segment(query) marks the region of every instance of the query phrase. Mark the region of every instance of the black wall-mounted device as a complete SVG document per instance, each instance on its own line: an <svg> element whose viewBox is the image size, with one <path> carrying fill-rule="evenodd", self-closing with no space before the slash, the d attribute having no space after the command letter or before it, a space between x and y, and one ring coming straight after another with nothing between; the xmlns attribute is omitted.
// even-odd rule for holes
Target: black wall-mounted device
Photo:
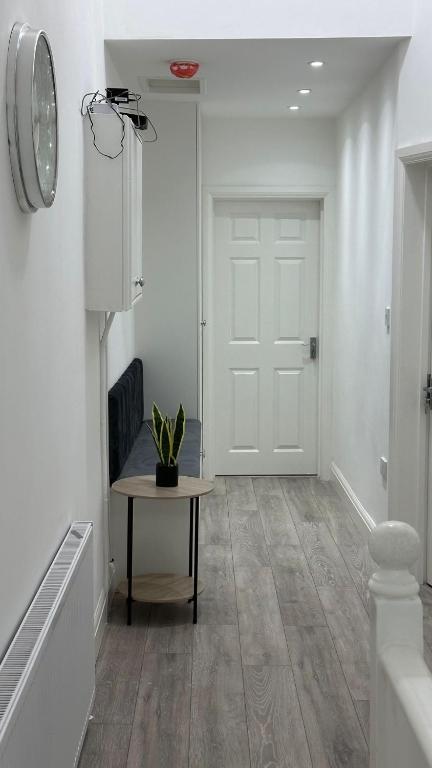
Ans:
<svg viewBox="0 0 432 768"><path fill-rule="evenodd" d="M118 105L126 104L130 102L129 89L127 88L122 88L106 87L106 96L107 100Z"/></svg>
<svg viewBox="0 0 432 768"><path fill-rule="evenodd" d="M135 126L139 130L147 130L148 126L148 120L147 116L140 113L125 111L120 110L121 114L126 115L131 119Z"/></svg>
<svg viewBox="0 0 432 768"><path fill-rule="evenodd" d="M141 130L147 130L148 126L148 120L147 116L138 110L138 103L139 97L135 94L130 92L128 88L124 88L106 87L106 97L109 102L118 105L120 113L129 117L132 121L136 129ZM136 104L137 108L135 111L133 106L128 106ZM128 105L127 109L123 108Z"/></svg>

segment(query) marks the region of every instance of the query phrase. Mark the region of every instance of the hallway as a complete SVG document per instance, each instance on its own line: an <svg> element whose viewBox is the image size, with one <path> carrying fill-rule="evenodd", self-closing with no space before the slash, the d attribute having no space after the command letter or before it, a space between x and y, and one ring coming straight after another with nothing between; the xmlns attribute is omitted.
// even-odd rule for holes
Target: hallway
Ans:
<svg viewBox="0 0 432 768"><path fill-rule="evenodd" d="M215 491L202 506L200 573L207 584L199 602L199 625L193 629L189 605L146 608L136 604L133 628L124 626L124 602L116 596L98 662L96 701L79 768L162 768L249 768L366 767L368 763L368 638L367 583L372 567L363 535L333 487L314 478L230 477L218 478ZM425 626L432 639L428 618L428 595L425 591Z"/></svg>
<svg viewBox="0 0 432 768"><path fill-rule="evenodd" d="M215 2L81 0L61 3L3 0L1 57L3 116L0 128L2 267L0 310L2 509L0 614L0 768L370 768L432 768L432 113L431 0ZM129 599L129 627L122 583L135 572L187 585L186 602L147 604ZM214 492L200 504L199 568L191 569L198 542L182 488L160 491L161 473L216 479ZM135 504L113 486L119 479L146 476L146 494ZM148 429L158 408L156 445ZM178 430L169 428L179 411Z"/></svg>
<svg viewBox="0 0 432 768"><path fill-rule="evenodd" d="M199 626L192 628L190 606L161 606L148 609L136 604L132 629L124 625L124 600L116 595L98 662L96 701L79 768L325 768L368 768L368 639L367 582L373 566L363 536L334 487L315 478L231 477L217 479L216 490L202 505L200 572L207 585L199 601ZM432 592L423 586L426 663L432 668Z"/></svg>

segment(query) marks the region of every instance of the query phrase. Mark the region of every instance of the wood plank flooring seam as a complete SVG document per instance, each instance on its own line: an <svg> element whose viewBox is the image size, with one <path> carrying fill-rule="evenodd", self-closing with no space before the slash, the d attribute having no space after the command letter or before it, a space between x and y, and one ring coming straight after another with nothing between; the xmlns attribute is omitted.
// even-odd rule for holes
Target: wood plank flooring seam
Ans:
<svg viewBox="0 0 432 768"><path fill-rule="evenodd" d="M353 691L356 687L361 689L363 686L356 681L350 680L345 668L347 665L347 659L342 656L339 646L337 632L331 622L331 617L327 618L327 611L325 601L321 598L325 596L325 590L331 591L332 588L318 588L318 593L322 604L324 613L336 653L339 659L341 667L345 677L353 702L358 701L369 701L369 696L360 695L356 696ZM347 593L352 593L353 587L340 587L336 590L342 605ZM361 649L361 640L365 638L358 637L358 648ZM361 607L364 611L363 603L359 597ZM343 636L344 626L342 626L341 633ZM369 664L366 664L367 670L369 673ZM369 646L369 635L366 642ZM353 596L357 595L356 589ZM345 595L343 590L346 590ZM331 615L331 610L328 611ZM349 623L344 621L344 624ZM360 627L360 632L363 630ZM342 593L344 596L342 600Z"/></svg>
<svg viewBox="0 0 432 768"><path fill-rule="evenodd" d="M350 574L352 565L348 560L344 553L343 549L341 549L333 533L332 527L328 524L326 511L324 508L323 514L323 518L331 536L333 539L343 559ZM357 528L357 524L349 507L339 495L338 491L336 490L342 504L343 503L351 521L358 534L359 544L364 545L365 542L362 539L360 533ZM354 578L353 579L353 583L366 610L369 614L369 609L367 604L364 599L364 596L358 587ZM316 495L317 504L319 507L319 497Z"/></svg>
<svg viewBox="0 0 432 768"><path fill-rule="evenodd" d="M337 657L341 671L345 681L348 692L351 698L355 714L359 724L361 732L365 741L367 749L369 750L369 745L368 741L364 732L364 726L360 718L357 706L356 705L357 701L353 695L345 672L343 663L338 651L332 632L328 624L327 624L331 641ZM324 613L327 622L327 617L324 610Z"/></svg>
<svg viewBox="0 0 432 768"><path fill-rule="evenodd" d="M139 689L139 685L138 684L135 701L134 713L130 730L129 741L126 760L126 767L129 761L129 753L131 748L132 738L132 731L135 720L137 705ZM145 638L144 645L144 650L146 645L148 637L149 624L150 622L151 613L149 610L147 618ZM145 654L145 649L142 658L139 679L139 683L141 680Z"/></svg>
<svg viewBox="0 0 432 768"><path fill-rule="evenodd" d="M346 565L349 572L351 573L351 564L348 559L345 555L344 552L338 545L330 527L327 525L330 533ZM369 615L369 607L367 603L364 598L364 596L357 584L355 579L353 578L353 582L360 599L365 608L366 611Z"/></svg>
<svg viewBox="0 0 432 768"><path fill-rule="evenodd" d="M233 557L234 586L237 614L237 621L239 641L240 651L240 663L242 675L243 695L245 715L246 727L248 739L249 763L252 768L252 760L250 740L250 736L247 717L247 712L245 688L245 678L243 660L241 647L242 643L241 639L239 621L239 615L238 596L236 578L236 570ZM229 531L231 547L231 553L232 551L232 541L230 519L230 510L228 500L228 489L226 485L227 494L226 492L229 527ZM255 498L256 500L255 491L254 493Z"/></svg>
<svg viewBox="0 0 432 768"><path fill-rule="evenodd" d="M341 659L338 653L331 629L328 622L327 615L322 602L318 586L314 577L313 570L309 568L313 582L315 587L332 644L339 662L340 667L347 686L348 691L352 701L355 714L360 726L361 731L367 747L369 748L364 732L363 724L361 722L350 687L349 687ZM323 522L327 529L343 559L348 569L348 566L336 541L332 534L330 527L323 515ZM308 558L303 546L301 537L299 534L300 544L308 563ZM352 581L357 593L363 605L363 601L353 579ZM294 681L301 710L301 703L294 674ZM290 656L291 665L293 666L292 657L290 653L289 644L287 643L288 652ZM305 728L306 730L306 726L303 712L302 710L302 715ZM294 525L297 528L295 516L293 516ZM315 504L318 508L318 503ZM307 729L306 731L306 738L307 736ZM282 491L284 490L282 486Z"/></svg>
<svg viewBox="0 0 432 768"><path fill-rule="evenodd" d="M240 623L240 619L244 614L244 606L245 598L247 607L247 601L250 596L246 594L244 582L240 589L238 576L253 572L255 568L261 573L261 576L271 575L271 580L272 590L276 599L277 611L276 619L278 618L280 622L280 627L283 637L283 643L279 649L276 642L271 648L268 643L262 652L262 657L259 661L253 660L257 663L274 665L280 663L285 665L285 659L280 662L277 661L277 655L283 651L282 655L288 660L288 653L286 645L286 641L273 572L270 562L269 552L263 528L263 546L267 555L267 559L268 565L256 566L248 566L238 565L234 559L234 572L240 640L242 657L241 658L243 666L250 666L245 660L247 656L248 650L245 645L244 636L242 629L243 619ZM248 501L248 505L250 509L258 510L258 501L254 485L251 478L247 489L249 494ZM229 511L234 511L235 505L235 501L230 505L230 501L227 494ZM255 648L249 649L249 657L256 655L256 643ZM265 578L261 586L265 589L270 586ZM240 596L242 596L243 610L239 602ZM265 658L266 654L270 655L269 659ZM267 636L266 641L270 640Z"/></svg>
<svg viewBox="0 0 432 768"><path fill-rule="evenodd" d="M290 657L286 636L284 630L284 640L287 650L289 664L272 664L270 669L289 669L292 677L298 709L303 726L307 750L311 767L312 763L311 751L309 743L303 714L298 694L297 686ZM244 662L243 653L241 659L243 675L243 681L245 696L245 703L246 719L248 734L251 764L252 766L252 737L253 739L252 726L248 712L248 704L246 696L245 669L250 670L254 668L262 668L263 664L248 664ZM269 557L269 561L274 587L279 614L282 622L280 602L271 558ZM258 510L259 506L254 485L252 484ZM237 581L236 588L237 610L239 615L238 602ZM278 479L278 483L283 497L285 499L283 492ZM268 545L264 536L264 541L268 552ZM236 567L234 567L234 577L236 581ZM242 639L240 633L240 644Z"/></svg>
<svg viewBox="0 0 432 768"><path fill-rule="evenodd" d="M294 672L294 667L289 645L287 640L287 646L293 677L297 700L298 702L303 724L305 735L310 757L311 764L313 767L312 751L310 739L308 735L308 730L306 726L306 720L304 710L302 706L302 702L299 693L297 681Z"/></svg>
<svg viewBox="0 0 432 768"><path fill-rule="evenodd" d="M240 649L240 633L238 619L237 590L236 588L235 575L234 560L232 546L232 541L230 519L230 510L228 500L228 490L225 476L223 479L223 483L225 490L225 505L228 521L228 530L233 574L234 578L234 592L236 609L237 629L239 647ZM243 670L243 666L241 662L241 650L240 652L240 664L243 693L243 704L245 715L246 733L247 731L246 708L245 687ZM189 737L189 768L191 768L191 740ZM251 766L251 757L250 753L249 736L247 742L249 753L249 766ZM192 645L192 675L193 673L194 663L193 654L194 642ZM192 693L191 695L191 708L192 706ZM190 723L192 726L192 716Z"/></svg>
<svg viewBox="0 0 432 768"><path fill-rule="evenodd" d="M327 521L325 521L330 534L334 541L346 565L349 572L351 573L350 567L351 565L348 560L344 553L343 549L341 549L336 540L336 538L333 534L331 527L328 525ZM368 607L365 603L363 596L358 587L354 579L352 579L357 592L362 603L365 607L365 608L368 613Z"/></svg>
<svg viewBox="0 0 432 768"><path fill-rule="evenodd" d="M228 521L228 527L230 547L232 567L232 570L234 578L234 589L236 609L237 626L239 634L239 644L240 642L240 636L238 614L238 609L237 594L235 574L235 567L233 554L232 541L231 529L230 520L230 510L228 496L228 490L226 482L226 478L224 476L225 488L226 489L225 496L225 504L227 513Z"/></svg>
<svg viewBox="0 0 432 768"><path fill-rule="evenodd" d="M338 546L333 537L326 521L324 512L320 508L317 503L316 497L309 488L307 498L303 499L306 508L309 508L310 519L306 519L300 520L298 510L291 509L286 483L280 483L281 488L292 516L293 522L312 575L313 580L316 588L324 584L317 584L315 569L306 549L304 540L306 532L321 531L325 531L338 554L342 559L343 566L346 571L346 575L339 573L339 579L345 584L348 575L350 585L353 580L345 561L341 554ZM331 553L330 554L330 562L332 562ZM289 477L284 479L289 481ZM303 488L303 496L305 495Z"/></svg>
<svg viewBox="0 0 432 768"><path fill-rule="evenodd" d="M176 764L180 768L189 768L189 734L188 707L185 695L191 696L191 679L190 675L191 653L150 653L145 654L137 704L138 709L133 724L127 763L127 768L140 768L157 765L163 768Z"/></svg>
<svg viewBox="0 0 432 768"><path fill-rule="evenodd" d="M189 733L188 756L188 766L191 767L191 755L192 735L191 731L192 727L192 716L193 694L193 684L194 662L194 649L195 641L194 634L192 638L191 657L191 689L189 713ZM229 513L226 488L226 482L224 476L218 483L215 478L215 490L218 496L222 496L225 500L225 504L228 520L228 528L230 541L231 555L232 559L232 550L231 535L229 525ZM233 569L234 571L234 564ZM199 614L198 619L199 621Z"/></svg>
<svg viewBox="0 0 432 768"><path fill-rule="evenodd" d="M289 768L313 768L303 717L298 699L291 663L280 667L260 665L244 667L247 671L247 678L245 684L247 725L251 751L252 768L270 768L270 766Z"/></svg>
<svg viewBox="0 0 432 768"><path fill-rule="evenodd" d="M287 627L287 638L290 656L296 683L298 678L297 690L306 730L313 766L340 768L348 765L358 768L365 768L368 748L361 723L349 692L331 636L330 629L323 627L315 627L305 628ZM317 652L320 659L312 658ZM351 705L347 708L348 701Z"/></svg>
<svg viewBox="0 0 432 768"><path fill-rule="evenodd" d="M242 768L251 768L251 755L246 716L245 685L243 667L241 662L240 639L234 562L232 546L231 528L229 518L230 511L228 501L228 492L225 496L225 504L227 513L229 542L233 579L236 623L222 628L229 634L231 629L235 630L238 646L238 662L223 658L214 661L215 670L218 669L223 678L231 664L233 664L232 672L234 687L230 691L231 696L235 690L235 684L236 674L238 674L239 692L242 711L237 708L237 716L240 715L241 725L244 730L239 742L239 751L236 755L236 759L240 759ZM195 730L195 740L194 744L191 733L189 747L189 768L196 765L196 755L197 743ZM201 660L195 658L195 643L196 639L194 635L194 642L192 648L192 680L194 680L194 674L199 672L199 664ZM194 701L194 691L192 687L191 704L191 713L190 728L194 728ZM216 751L221 748L221 744L212 746ZM204 630L211 630L211 626L202 625ZM203 747L203 743L198 741L198 749ZM219 493L222 484L219 483Z"/></svg>
<svg viewBox="0 0 432 768"><path fill-rule="evenodd" d="M340 656L327 618L327 614L321 599L319 589L315 583L316 589L328 630L331 641L338 660L341 671L345 680L348 691L352 701L355 714L360 726L361 731L367 747L369 750L369 745L364 732L364 727L360 719L357 707L356 706L356 701L353 696L347 679L341 657ZM363 602L359 594L359 599ZM312 579L315 581L312 573ZM289 651L289 644L288 646L288 653Z"/></svg>
<svg viewBox="0 0 432 768"><path fill-rule="evenodd" d="M191 737L192 712L193 682L194 656L193 650L194 648L194 637L192 636L191 658L190 673L190 692L189 715L188 743L188 768L190 768Z"/></svg>
<svg viewBox="0 0 432 768"><path fill-rule="evenodd" d="M299 534L300 546L305 556L308 567L318 598L324 617L326 624L325 624L329 629L327 618L319 595L318 586L314 577L313 569L310 566L309 559L303 545L302 538ZM299 533L300 523L297 527L295 516L293 516L294 525L298 533ZM281 483L281 489L285 496L284 488ZM325 521L323 520L324 524L328 530L329 529ZM335 541L335 546L339 549ZM332 536L333 542L334 540Z"/></svg>
<svg viewBox="0 0 432 768"><path fill-rule="evenodd" d="M294 674L294 670L288 642L285 633L285 638L287 646L288 655L290 660L290 665L293 677L295 691L303 724L305 735L307 745L309 753L311 765L313 765L312 760L312 756L310 742L308 736L304 714L301 703L298 690L297 682ZM278 601L279 611L281 611L279 597L277 590L276 591L277 599ZM274 579L273 565L270 557L270 564L272 569L273 577ZM303 548L300 540L300 546L303 552L304 552ZM281 485L281 490L283 494L283 489ZM295 527L295 522L293 518L294 525ZM324 613L325 620L327 620ZM284 634L285 632L285 626L284 628ZM321 601L319 600L319 601L321 605ZM285 493L284 496L285 499Z"/></svg>
<svg viewBox="0 0 432 768"><path fill-rule="evenodd" d="M359 716L357 708L355 705L356 701L353 696L347 679L341 657L340 657L328 620L326 611L322 602L319 587L316 583L314 578L313 571L311 573L322 609L331 640L333 646L344 678L347 686L347 688L353 704L354 710L367 746L369 748L364 731L364 728ZM342 551L341 551L335 538L332 534L331 529L326 520L324 518L324 523L330 534L348 569L348 564L347 564ZM358 595L363 606L364 604L361 595L353 579L353 585ZM305 552L306 560L307 556Z"/></svg>

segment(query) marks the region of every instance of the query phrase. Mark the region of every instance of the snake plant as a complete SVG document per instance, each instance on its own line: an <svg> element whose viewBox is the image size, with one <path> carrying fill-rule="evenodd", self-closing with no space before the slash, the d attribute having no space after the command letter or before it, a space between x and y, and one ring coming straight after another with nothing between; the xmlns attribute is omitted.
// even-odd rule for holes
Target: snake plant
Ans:
<svg viewBox="0 0 432 768"><path fill-rule="evenodd" d="M153 403L152 412L152 425L148 424L147 425L151 433L157 450L161 464L165 466L176 466L185 433L185 413L182 404L180 404L175 420L163 415L155 402Z"/></svg>

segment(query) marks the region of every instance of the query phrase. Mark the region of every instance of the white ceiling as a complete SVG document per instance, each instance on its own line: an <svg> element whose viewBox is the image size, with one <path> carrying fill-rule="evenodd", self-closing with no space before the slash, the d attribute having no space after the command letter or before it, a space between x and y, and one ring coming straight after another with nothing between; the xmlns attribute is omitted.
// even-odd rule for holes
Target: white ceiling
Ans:
<svg viewBox="0 0 432 768"><path fill-rule="evenodd" d="M178 59L197 60L201 65L198 76L206 80L206 94L200 97L204 114L252 117L276 117L287 116L291 119L302 117L333 116L339 113L363 87L389 56L402 38L353 38L349 39L259 40L119 40L107 42L107 50L118 76L118 82L109 84L128 86L132 89L139 88L139 78L170 77L169 62ZM317 59L325 60L325 66L318 70L308 67L308 61ZM300 88L312 88L312 94L301 97L296 90ZM303 106L297 113L291 112L286 108L293 103Z"/></svg>

